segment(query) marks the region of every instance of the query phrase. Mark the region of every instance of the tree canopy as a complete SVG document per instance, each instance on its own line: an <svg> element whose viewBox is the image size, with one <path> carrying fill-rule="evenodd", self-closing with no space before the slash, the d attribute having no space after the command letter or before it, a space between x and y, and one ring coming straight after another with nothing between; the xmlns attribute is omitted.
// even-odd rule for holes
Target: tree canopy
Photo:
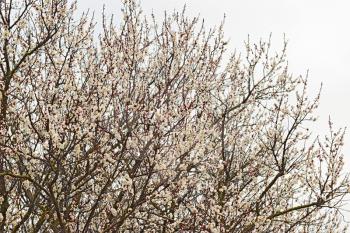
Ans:
<svg viewBox="0 0 350 233"><path fill-rule="evenodd" d="M341 208L349 188L348 176L343 170L343 158L341 151L345 131L335 129L329 121L329 134L324 137L315 137L307 127L316 120L314 112L319 103L319 96L311 99L307 94L307 78L289 74L286 58L286 45L277 55L271 51L270 41L247 42L245 54L233 53L227 60L227 43L223 31L223 25L207 30L200 18L187 18L185 10L165 15L161 23L152 16L145 16L136 1L124 0L120 26L103 16L103 30L97 39L94 33L95 21L86 13L77 19L75 2L71 4L64 0L1 0L0 8L0 232L238 232L343 232Z"/></svg>

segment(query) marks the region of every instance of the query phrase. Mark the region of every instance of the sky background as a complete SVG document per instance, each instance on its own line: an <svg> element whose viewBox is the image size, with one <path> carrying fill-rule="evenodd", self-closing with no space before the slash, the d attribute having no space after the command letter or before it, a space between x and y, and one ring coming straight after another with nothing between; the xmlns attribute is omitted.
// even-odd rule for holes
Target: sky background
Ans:
<svg viewBox="0 0 350 233"><path fill-rule="evenodd" d="M244 52L244 42L249 34L252 41L267 40L272 32L272 44L278 47L282 45L285 33L288 42L287 53L289 64L289 71L295 75L305 75L309 69L309 95L315 97L322 81L323 85L320 107L316 113L319 117L317 123L312 127L315 133L322 135L328 132L328 117L330 116L336 127L350 127L350 71L350 29L349 25L350 19L350 1L346 0L263 0L141 0L141 5L145 14L149 15L152 11L157 16L162 17L165 10L170 11L176 9L180 11L185 3L188 16L201 16L209 27L220 24L225 14L226 15L224 31L227 39L229 39L229 50ZM115 14L117 23L120 13L121 5L119 0L78 0L78 14L89 9L95 12L97 23L97 32L100 27L102 9L105 4L107 14ZM348 131L343 152L345 156L346 170L350 173L350 134ZM350 214L346 214L346 218L350 222ZM350 205L346 208L350 210Z"/></svg>

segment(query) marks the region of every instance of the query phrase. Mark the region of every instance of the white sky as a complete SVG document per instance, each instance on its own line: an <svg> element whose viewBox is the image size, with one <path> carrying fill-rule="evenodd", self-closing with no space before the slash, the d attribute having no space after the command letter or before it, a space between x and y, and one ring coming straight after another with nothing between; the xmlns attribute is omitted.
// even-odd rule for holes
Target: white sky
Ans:
<svg viewBox="0 0 350 233"><path fill-rule="evenodd" d="M287 50L289 65L289 71L296 75L304 75L309 68L309 93L313 97L317 92L321 82L324 83L321 98L321 103L318 113L319 119L314 128L314 132L321 135L328 132L328 115L334 122L336 127L350 126L350 89L350 29L349 25L350 19L350 0L344 0L252 0L140 0L144 13L149 14L153 11L156 16L163 16L164 10L172 11L174 8L180 11L185 3L187 7L188 16L202 16L208 26L218 25L226 13L225 28L225 36L230 39L230 49L234 50L243 51L244 42L249 34L253 42L260 38L267 39L272 32L272 44L276 46L282 45L284 32L289 42ZM105 3L107 13L120 14L120 0L78 0L78 6L79 12L84 11L89 8L96 12L96 19L100 21L100 13ZM344 151L347 170L350 171L350 133L347 134ZM350 220L350 214L347 214L347 220Z"/></svg>

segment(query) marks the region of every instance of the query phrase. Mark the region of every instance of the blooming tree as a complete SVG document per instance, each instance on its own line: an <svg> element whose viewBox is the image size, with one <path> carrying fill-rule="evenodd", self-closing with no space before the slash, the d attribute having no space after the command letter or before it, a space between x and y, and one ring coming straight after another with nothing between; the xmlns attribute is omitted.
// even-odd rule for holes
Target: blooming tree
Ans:
<svg viewBox="0 0 350 233"><path fill-rule="evenodd" d="M0 0L0 232L233 232L342 232L341 209L348 190L348 176L342 171L343 161L341 153L344 131L334 129L329 122L330 132L325 138L313 137L307 127L315 118L314 113L320 98L308 99L306 78L291 76L287 69L285 48L278 54L270 55L270 42L246 43L246 55L234 54L228 59L224 59L227 43L223 36L222 26L207 31L198 18L187 18L184 11L166 14L162 22L143 16L140 7L132 0L124 0L120 27L103 17L103 30L97 39L94 35L94 21L85 13L78 20L75 14L76 3L68 4L66 0Z"/></svg>

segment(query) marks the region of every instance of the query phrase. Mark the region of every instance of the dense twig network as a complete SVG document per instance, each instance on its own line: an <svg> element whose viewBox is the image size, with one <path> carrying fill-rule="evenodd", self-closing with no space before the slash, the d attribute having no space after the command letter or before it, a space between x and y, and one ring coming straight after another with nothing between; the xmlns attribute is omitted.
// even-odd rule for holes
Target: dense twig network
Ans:
<svg viewBox="0 0 350 233"><path fill-rule="evenodd" d="M233 54L226 63L223 58L227 43L223 36L223 26L207 31L198 18L187 18L184 11L166 15L162 22L143 16L139 6L132 0L124 1L120 27L103 17L103 32L98 38L94 37L94 22L85 14L77 21L74 13L77 3L69 4L64 0L0 0L0 138L0 232L238 232L342 232L339 209L348 190L348 177L342 173L343 161L340 152L343 142L343 130L334 130L330 122L330 134L323 139L313 139L307 127L309 121L315 121L313 110L317 108L319 97L309 101L306 91L306 78L290 76L287 69L285 48L278 55L270 55L270 42L246 43L246 55Z"/></svg>

